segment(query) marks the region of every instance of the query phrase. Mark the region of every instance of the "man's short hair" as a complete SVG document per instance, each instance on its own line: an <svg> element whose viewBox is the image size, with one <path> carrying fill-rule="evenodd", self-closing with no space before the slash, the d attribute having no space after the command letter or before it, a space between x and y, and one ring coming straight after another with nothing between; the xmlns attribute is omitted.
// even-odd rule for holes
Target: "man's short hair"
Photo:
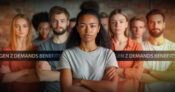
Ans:
<svg viewBox="0 0 175 92"><path fill-rule="evenodd" d="M153 9L147 13L146 18L148 22L149 17L153 15L157 15L158 14L162 16L164 22L165 20L165 15L161 10L157 9Z"/></svg>
<svg viewBox="0 0 175 92"><path fill-rule="evenodd" d="M140 16L135 16L131 18L130 21L130 27L132 27L132 23L135 21L141 21L145 23L146 25L146 21L144 17Z"/></svg>
<svg viewBox="0 0 175 92"><path fill-rule="evenodd" d="M67 9L59 6L54 6L50 9L49 14L49 18L50 20L53 15L58 14L64 13L69 21L69 16L70 16L67 10L65 10Z"/></svg>

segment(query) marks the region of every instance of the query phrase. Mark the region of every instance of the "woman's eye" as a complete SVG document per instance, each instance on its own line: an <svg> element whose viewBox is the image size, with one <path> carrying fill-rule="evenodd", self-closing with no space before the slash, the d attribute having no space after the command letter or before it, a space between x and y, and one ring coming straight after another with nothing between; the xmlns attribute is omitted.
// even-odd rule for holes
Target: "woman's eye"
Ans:
<svg viewBox="0 0 175 92"><path fill-rule="evenodd" d="M26 28L29 26L25 25L22 27Z"/></svg>
<svg viewBox="0 0 175 92"><path fill-rule="evenodd" d="M91 25L92 28L96 27L96 25Z"/></svg>
<svg viewBox="0 0 175 92"><path fill-rule="evenodd" d="M84 25L80 25L80 28L84 28L86 26Z"/></svg>
<svg viewBox="0 0 175 92"><path fill-rule="evenodd" d="M64 23L64 20L62 20L61 23Z"/></svg>
<svg viewBox="0 0 175 92"><path fill-rule="evenodd" d="M18 28L19 26L20 25L15 25L15 28Z"/></svg>
<svg viewBox="0 0 175 92"><path fill-rule="evenodd" d="M113 21L113 22L110 23L115 24L117 23Z"/></svg>
<svg viewBox="0 0 175 92"><path fill-rule="evenodd" d="M124 23L124 21L120 21L120 23Z"/></svg>

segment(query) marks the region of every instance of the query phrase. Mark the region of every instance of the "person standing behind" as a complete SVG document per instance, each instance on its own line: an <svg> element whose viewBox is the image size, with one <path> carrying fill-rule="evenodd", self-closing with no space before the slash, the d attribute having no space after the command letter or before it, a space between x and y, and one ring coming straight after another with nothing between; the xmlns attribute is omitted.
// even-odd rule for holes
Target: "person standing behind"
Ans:
<svg viewBox="0 0 175 92"><path fill-rule="evenodd" d="M175 80L175 63L172 61L168 61L164 60L166 61L145 61L144 64L144 72L142 76L142 82L146 83L145 88L145 92L175 92L174 83L173 83ZM153 9L148 12L146 16L148 29L150 34L149 40L143 43L142 44L143 50L148 51L175 51L175 44L164 37L165 27L166 26L165 19L165 15L162 11L157 9Z"/></svg>
<svg viewBox="0 0 175 92"><path fill-rule="evenodd" d="M133 40L132 40L127 36L128 26L128 22L129 20L126 13L123 11L119 9L115 9L110 13L109 20L109 28L112 35L111 43L112 45L112 50L115 51L142 51L142 49L141 45L137 42ZM118 67L117 72L119 76L117 92L138 92L139 86L139 81L142 75L143 69L143 61L118 61L119 69Z"/></svg>
<svg viewBox="0 0 175 92"><path fill-rule="evenodd" d="M33 16L32 21L33 26L38 33L39 33L37 38L33 40L33 44L35 44L39 46L40 44L48 40L49 39L50 27L48 13L46 12L40 12L42 13L38 13Z"/></svg>
<svg viewBox="0 0 175 92"><path fill-rule="evenodd" d="M100 15L101 21L104 28L109 35L110 36L108 29L109 24L108 26L109 23L109 19L108 16L105 12L101 12Z"/></svg>
<svg viewBox="0 0 175 92"><path fill-rule="evenodd" d="M39 46L39 51L61 51L65 49L67 39L69 34L67 30L69 23L69 15L68 11L64 8L59 6L55 6L50 9L49 16L51 28L53 29L53 38L52 38L47 41L43 43ZM58 61L52 61L46 60L44 61L39 61L36 66L37 72L39 79L42 83L41 84L41 90L45 92L61 92L60 87L60 82L59 84L60 78L60 72L56 70L58 66Z"/></svg>
<svg viewBox="0 0 175 92"><path fill-rule="evenodd" d="M39 90L39 81L36 75L35 68L35 61L2 61L1 64L0 68L1 80L6 86L5 87L6 92L38 92ZM3 51L31 51L36 50L36 46L32 45L31 37L32 37L31 23L29 19L26 15L22 14L18 14L13 18L11 26L10 42L10 44L9 46L4 48Z"/></svg>
<svg viewBox="0 0 175 92"><path fill-rule="evenodd" d="M76 24L76 18L71 18L70 21L68 29L68 32L71 32L73 28Z"/></svg>
<svg viewBox="0 0 175 92"><path fill-rule="evenodd" d="M146 23L144 18L142 17L133 17L132 19L131 17L130 24L130 29L132 34L132 38L138 42L141 43L147 39L145 39L146 35L145 32L146 34Z"/></svg>

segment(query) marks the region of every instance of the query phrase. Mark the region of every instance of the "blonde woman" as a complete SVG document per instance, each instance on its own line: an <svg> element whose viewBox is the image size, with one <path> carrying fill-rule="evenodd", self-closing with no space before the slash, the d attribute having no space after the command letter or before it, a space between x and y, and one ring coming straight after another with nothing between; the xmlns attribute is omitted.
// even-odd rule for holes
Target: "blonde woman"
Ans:
<svg viewBox="0 0 175 92"><path fill-rule="evenodd" d="M141 45L137 42L133 40L131 40L128 36L128 31L127 33L128 27L128 19L127 14L119 9L116 9L112 11L109 17L109 28L112 35L111 41L112 45L112 50L117 51L141 51L142 49ZM119 69L117 69L117 72L119 76L117 92L138 92L139 82L140 79L143 71L143 61L118 61Z"/></svg>
<svg viewBox="0 0 175 92"><path fill-rule="evenodd" d="M1 78L0 78L3 84L4 82L5 86L5 91L12 92L37 92L39 91L39 87L38 80L35 74L35 62L33 61L4 61L2 62L1 63L0 72ZM31 38L32 33L30 20L29 19L26 15L22 14L18 14L13 18L11 26L10 39L10 45L3 49L3 51L28 51L35 50L36 48L36 47L32 45Z"/></svg>

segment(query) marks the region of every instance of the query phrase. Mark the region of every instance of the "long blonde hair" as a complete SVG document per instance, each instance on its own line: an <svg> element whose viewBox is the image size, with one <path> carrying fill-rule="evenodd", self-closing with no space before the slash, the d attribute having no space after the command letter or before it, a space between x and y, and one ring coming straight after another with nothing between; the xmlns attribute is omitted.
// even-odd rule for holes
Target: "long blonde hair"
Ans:
<svg viewBox="0 0 175 92"><path fill-rule="evenodd" d="M17 43L17 39L15 29L15 25L16 21L20 18L22 18L26 20L29 27L29 31L26 38L26 43L27 49L25 50L31 50L32 48L32 29L31 25L32 27L30 20L26 15L22 14L17 14L17 15L13 17L11 25L10 34L10 45L12 49L13 50L17 50L17 45L18 47Z"/></svg>
<svg viewBox="0 0 175 92"><path fill-rule="evenodd" d="M129 22L128 14L120 9L115 9L110 13L109 18L109 24L108 29L109 27L109 33L107 33L111 36L109 37L112 38L114 37L114 34L111 29L110 22L113 15L119 14L123 15L126 19L127 22ZM128 37L128 27L127 27L124 34L125 34L126 37Z"/></svg>

